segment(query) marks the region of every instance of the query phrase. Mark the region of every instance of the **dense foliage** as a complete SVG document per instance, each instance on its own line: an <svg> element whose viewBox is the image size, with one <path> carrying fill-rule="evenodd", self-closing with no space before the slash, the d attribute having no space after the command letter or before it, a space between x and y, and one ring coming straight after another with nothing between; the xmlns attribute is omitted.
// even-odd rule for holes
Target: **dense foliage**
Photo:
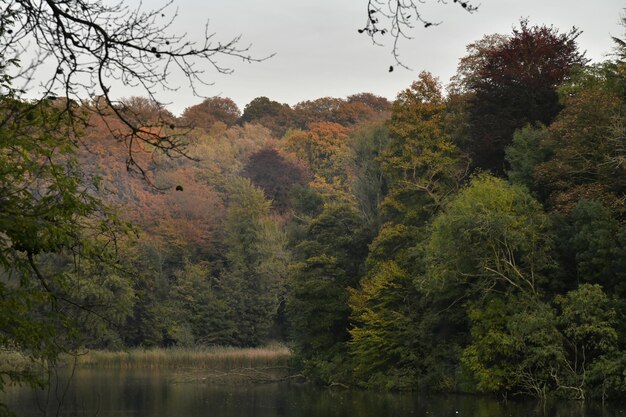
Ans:
<svg viewBox="0 0 626 417"><path fill-rule="evenodd" d="M614 60L589 67L576 47L577 30L563 35L552 27L532 27L525 21L509 36L489 36L471 45L448 96L437 79L425 71L392 103L366 92L343 99L326 97L289 106L260 96L240 111L229 98L212 98L187 109L168 129L184 124L187 157L169 158L157 155L147 142L133 158L146 169L143 177L126 174L125 146L109 133L118 122L113 111L87 116L82 131L64 131L63 114L53 102L29 103L7 93L1 97L0 154L0 347L23 352L33 360L57 358L58 350L163 346L255 346L274 340L288 342L303 373L319 383L406 390L429 390L612 399L626 395L626 217L625 66L622 53ZM163 110L131 97L122 107L138 124L165 117ZM28 370L0 370L0 378L38 382ZM85 102L73 104L84 110L99 103Z"/></svg>

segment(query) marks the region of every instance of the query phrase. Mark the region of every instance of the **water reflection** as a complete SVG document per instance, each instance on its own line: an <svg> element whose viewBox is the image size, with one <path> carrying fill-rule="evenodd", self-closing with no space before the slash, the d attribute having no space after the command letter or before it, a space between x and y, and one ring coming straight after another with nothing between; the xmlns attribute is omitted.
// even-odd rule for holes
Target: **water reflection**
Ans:
<svg viewBox="0 0 626 417"><path fill-rule="evenodd" d="M490 399L471 396L420 396L409 394L377 393L358 391L336 391L298 384L270 384L258 385L230 380L202 381L202 374L153 370L86 370L77 371L65 396L60 416L92 417L127 416L172 417L390 417L416 416L437 417L497 417L626 417L626 406L613 404L605 407L599 404L566 402L543 404L532 401L510 401L503 403ZM49 400L44 391L35 395L26 388L11 388L1 399L10 404L20 417L32 417L44 415L41 409L47 403L48 415L55 415L58 404L56 397L61 395L61 389L52 390Z"/></svg>

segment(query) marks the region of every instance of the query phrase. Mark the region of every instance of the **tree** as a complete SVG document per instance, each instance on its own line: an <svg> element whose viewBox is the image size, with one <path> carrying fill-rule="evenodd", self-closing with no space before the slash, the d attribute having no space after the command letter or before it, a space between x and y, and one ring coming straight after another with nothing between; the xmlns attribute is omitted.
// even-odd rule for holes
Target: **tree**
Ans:
<svg viewBox="0 0 626 417"><path fill-rule="evenodd" d="M596 201L580 200L569 217L568 227L561 236L561 250L564 258L562 263L570 274L571 284L584 283L599 284L610 294L616 294L622 297L626 294L626 227L612 216L611 210Z"/></svg>
<svg viewBox="0 0 626 417"><path fill-rule="evenodd" d="M587 373L599 365L606 355L614 352L617 347L618 335L615 328L617 321L616 312L609 298L599 285L582 284L578 289L569 292L565 295L556 297L555 302L559 310L558 322L559 328L565 338L566 359L560 369L553 369L552 374L556 384L556 389L562 392L566 397L582 400L586 398L589 391L595 387L587 381ZM600 380L600 385L605 382ZM613 375L605 375L605 378Z"/></svg>
<svg viewBox="0 0 626 417"><path fill-rule="evenodd" d="M336 123L324 122L318 123L312 123L307 131L302 131L298 130L290 132L285 138L284 143L284 149L295 154L298 158L306 163L314 175L319 176L325 183L330 184L336 183L342 185L345 181L345 173L343 169L343 160L348 140L348 129Z"/></svg>
<svg viewBox="0 0 626 417"><path fill-rule="evenodd" d="M199 104L186 108L181 115L181 121L186 125L203 129L208 130L218 121L223 123L227 126L232 126L237 122L241 115L240 111L236 104L230 98L212 97L204 100Z"/></svg>
<svg viewBox="0 0 626 417"><path fill-rule="evenodd" d="M350 309L348 302L351 287L356 287L363 272L363 266L371 233L363 219L354 208L346 204L333 203L325 205L323 211L308 224L305 237L295 248L300 257L291 267L287 308L290 324L294 352L307 375L315 379L326 383L347 381L350 369L346 361L348 357L347 349Z"/></svg>
<svg viewBox="0 0 626 417"><path fill-rule="evenodd" d="M10 92L0 98L0 267L0 347L4 350L19 352L34 366L0 371L0 391L4 388L8 376L12 382L35 384L40 382L41 373L34 365L41 362L54 367L60 353L74 351L87 341L82 336L87 334L95 339L100 329L123 319L130 296L123 268L115 262L117 246L128 229L95 194L99 182L83 176L78 164L72 135L66 124L67 114L51 102L28 103L16 100Z"/></svg>
<svg viewBox="0 0 626 417"><path fill-rule="evenodd" d="M470 155L474 167L500 174L504 172L504 149L511 143L514 131L530 123L550 124L562 108L557 92L557 87L569 79L572 69L578 65L584 65L586 61L577 49L576 40L580 33L576 28L567 33L559 33L554 27L538 26L530 27L525 19L520 24L506 40L492 36L471 45L469 56L460 62L460 82L469 94L467 108L469 119L469 140L459 145ZM467 65L475 65L470 70Z"/></svg>
<svg viewBox="0 0 626 417"><path fill-rule="evenodd" d="M535 296L540 293L542 280L552 265L551 254L552 238L549 232L549 221L540 204L522 187L509 185L503 181L487 175L473 177L471 184L454 198L434 221L427 251L428 261L428 272L426 280L423 284L432 289L452 288L457 285L463 287L467 297L474 295L479 296L488 291L517 292Z"/></svg>
<svg viewBox="0 0 626 417"><path fill-rule="evenodd" d="M519 294L504 294L491 293L481 299L468 304L468 314L471 326L471 338L462 355L462 363L475 379L476 388L479 392L496 393L504 395L514 392L521 392L541 398L546 398L555 388L551 373L555 368L564 363L565 356L561 335L556 327L557 319L555 311L549 305L538 300L532 300Z"/></svg>
<svg viewBox="0 0 626 417"><path fill-rule="evenodd" d="M233 342L233 335L236 331L235 317L232 316L228 300L225 296L218 277L211 265L206 262L193 263L186 259L182 268L176 271L175 280L172 286L172 294L167 301L177 313L180 322L179 327L188 327L190 333L189 342L196 346L205 346L226 345ZM183 345L185 341L178 339L179 344Z"/></svg>
<svg viewBox="0 0 626 417"><path fill-rule="evenodd" d="M118 333L125 346L161 347L168 346L181 342L181 332L177 331L177 310L173 309L168 300L171 294L169 275L172 271L168 266L168 247L157 239L153 239L149 236L144 236L142 240L133 243L124 248L124 262L131 266L133 292L135 296L131 311L119 328Z"/></svg>
<svg viewBox="0 0 626 417"><path fill-rule="evenodd" d="M446 106L438 80L429 73L422 71L418 81L414 82L411 87L401 92L393 105L392 116L388 124L390 139L380 158L382 170L389 184L389 192L382 204L390 217L401 215L405 223L415 222L420 223L427 219L441 207L448 196L456 190L465 172L465 167L455 146L443 130L443 119Z"/></svg>
<svg viewBox="0 0 626 417"><path fill-rule="evenodd" d="M415 284L424 273L424 248L428 235L428 226L432 218L443 206L448 197L455 192L465 171L457 151L444 130L444 118L446 107L438 81L424 71L411 87L401 92L393 105L391 118L388 122L389 140L376 159L384 176L387 193L382 201L383 218L387 221L381 228L370 247L367 262L367 273L360 282L361 286L351 292L352 323L350 349L353 355L355 377L362 385L401 389L416 389L422 381L433 388L446 386L450 377L450 354L457 344L437 328L452 328L433 312L433 300L417 288Z"/></svg>
<svg viewBox="0 0 626 417"><path fill-rule="evenodd" d="M519 294L505 294L493 293L469 304L469 315L471 322L471 340L463 353L463 363L474 376L479 391L505 394L522 391L542 399L555 394L565 398L581 400L592 397L608 398L613 395L618 399L624 390L623 377L623 354L618 351L618 340L616 311L612 302L599 285L584 284L579 287L555 298L552 305L537 299L533 300Z"/></svg>
<svg viewBox="0 0 626 417"><path fill-rule="evenodd" d="M387 112L391 110L391 103L384 97L378 96L371 93L357 93L359 94L354 94L347 97L347 103L361 103L374 110L381 113Z"/></svg>
<svg viewBox="0 0 626 417"><path fill-rule="evenodd" d="M535 187L551 209L564 213L570 213L580 199L600 201L613 210L620 217L624 217L624 196L626 192L626 182L624 174L624 166L619 162L624 156L624 135L621 127L624 123L625 111L623 99L603 73L593 68L576 75L570 84L564 85L562 89L564 108L548 129L539 146L548 156L536 166L533 172Z"/></svg>
<svg viewBox="0 0 626 417"><path fill-rule="evenodd" d="M356 199L360 209L370 221L375 222L379 220L379 209L387 190L387 182L382 172L380 156L389 143L389 131L384 123L369 123L351 132L348 144L348 152L346 168L350 192Z"/></svg>
<svg viewBox="0 0 626 417"><path fill-rule="evenodd" d="M370 261L371 269L361 282L360 289L352 289L349 301L352 312L351 317L353 324L350 330L351 339L349 345L354 363L354 372L356 380L366 387L412 390L417 388L426 354L427 335L420 331L423 318L420 314L419 299L412 278L406 269L399 266L396 261L388 261L375 264Z"/></svg>
<svg viewBox="0 0 626 417"><path fill-rule="evenodd" d="M532 190L536 189L534 178L534 173L537 166L546 161L549 157L550 152L542 146L548 131L542 127L537 127L527 126L514 132L512 143L505 150L506 160L511 168L506 172L510 182L516 184L523 185Z"/></svg>
<svg viewBox="0 0 626 417"><path fill-rule="evenodd" d="M301 129L307 129L315 123L329 122L338 124L346 127L350 127L362 121L375 117L381 113L376 104L373 107L361 100L354 99L353 95L353 99L348 101L339 98L327 97L320 98L313 100L300 102L295 105L293 109L293 116L296 126Z"/></svg>
<svg viewBox="0 0 626 417"><path fill-rule="evenodd" d="M243 176L250 179L253 184L263 190L267 199L272 200L272 208L280 213L284 213L289 207L289 197L292 187L299 185L305 185L310 179L310 174L301 166L294 161L291 161L281 154L274 148L264 148L251 155L243 170Z"/></svg>
<svg viewBox="0 0 626 417"><path fill-rule="evenodd" d="M271 130L274 136L281 139L289 129L295 127L295 123L293 119L293 112L290 106L286 104L282 104L263 96L255 98L245 106L243 113L239 121L241 123L255 123L260 124Z"/></svg>
<svg viewBox="0 0 626 417"><path fill-rule="evenodd" d="M271 100L268 97L262 96L254 99L245 106L243 113L239 121L243 123L248 123L269 117L277 117L285 107L290 109L288 105L279 103L275 101Z"/></svg>
<svg viewBox="0 0 626 417"><path fill-rule="evenodd" d="M175 118L172 113L167 110L162 104L144 97L133 96L125 99L121 99L118 105L120 110L134 126L140 127L147 126L154 126L160 123L166 123L170 124L174 122Z"/></svg>
<svg viewBox="0 0 626 417"><path fill-rule="evenodd" d="M266 201L262 191L252 185L247 178L235 178L229 184L229 200L225 223L226 266L219 278L230 308L230 318L234 324L232 339L229 344L240 346L255 346L267 341L283 298L289 258L285 249L286 239L276 222L269 217L270 202Z"/></svg>

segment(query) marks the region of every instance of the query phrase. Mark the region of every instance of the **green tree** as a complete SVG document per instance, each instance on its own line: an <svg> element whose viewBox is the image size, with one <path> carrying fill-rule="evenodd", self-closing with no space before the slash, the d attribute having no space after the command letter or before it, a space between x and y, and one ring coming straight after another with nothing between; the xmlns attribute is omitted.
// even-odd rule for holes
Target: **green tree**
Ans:
<svg viewBox="0 0 626 417"><path fill-rule="evenodd" d="M551 373L559 363L563 363L564 355L561 336L556 327L556 314L550 306L538 300L526 297L522 294L498 294L490 293L482 299L469 304L468 311L471 327L470 339L462 354L462 363L475 381L476 389L480 392L505 394L519 391L545 399L555 387Z"/></svg>
<svg viewBox="0 0 626 417"><path fill-rule="evenodd" d="M225 294L225 300L230 304L231 316L234 326L233 344L241 346L255 346L267 341L283 297L289 258L285 249L286 237L276 222L269 216L271 203L265 200L263 191L253 186L248 179L234 178L228 185L229 199L224 228L226 251L226 266L219 279Z"/></svg>
<svg viewBox="0 0 626 417"><path fill-rule="evenodd" d="M366 387L413 390L418 387L419 376L423 373L424 359L427 353L425 334L420 327L424 320L419 314L419 298L411 276L394 261L386 261L375 265L362 280L358 290L352 290L349 301L352 312L353 325L351 329L350 353L353 357L355 379Z"/></svg>
<svg viewBox="0 0 626 417"><path fill-rule="evenodd" d="M414 282L424 274L424 244L428 235L428 226L433 215L439 211L449 197L457 188L464 173L463 165L456 149L445 132L444 120L447 105L443 98L440 84L429 74L424 72L410 88L400 93L392 108L392 116L388 124L390 139L378 158L388 191L382 202L383 218L387 220L370 247L366 276L362 279L360 288L353 290L350 302L354 321L350 349L353 356L357 381L363 385L402 389L415 389L423 382L433 387L442 387L450 383L444 375L449 374L447 356L456 344L443 333L437 333L436 326L447 327L444 319L433 314L433 300L417 289ZM373 348L377 342L381 345L379 349Z"/></svg>
<svg viewBox="0 0 626 417"><path fill-rule="evenodd" d="M100 329L123 319L126 312L124 303L130 303L132 298L122 268L116 264L114 242L120 242L128 226L117 220L112 211L94 196L99 183L83 176L76 158L75 136L68 126L67 115L61 107L47 100L32 103L18 100L10 91L0 97L0 240L0 346L3 350L20 352L33 363L46 363L54 367L61 352L73 352L90 339L94 342ZM41 373L27 369L0 370L0 392L7 382L38 383ZM5 78L3 87L10 88L10 78Z"/></svg>
<svg viewBox="0 0 626 417"><path fill-rule="evenodd" d="M575 269L571 272L577 283L589 283L602 285L604 289L610 293L615 293L622 297L626 294L626 230L620 222L614 218L610 209L597 202L585 200L580 200L571 214L571 224L562 246L566 253L566 258Z"/></svg>
<svg viewBox="0 0 626 417"><path fill-rule="evenodd" d="M511 145L505 149L506 160L510 167L507 173L509 181L514 184L524 185L531 190L535 189L534 176L535 169L539 164L544 162L548 159L550 154L542 145L547 134L547 130L543 127L537 127L527 126L519 130L515 131Z"/></svg>
<svg viewBox="0 0 626 417"><path fill-rule="evenodd" d="M363 268L371 233L364 219L351 205L334 203L325 205L324 210L309 223L304 239L296 247L295 251L301 257L291 268L287 306L287 312L290 322L294 352L305 371L310 377L326 382L347 382L350 368L347 362L347 343L349 339L349 324L350 308L348 304L349 288L356 287L363 272Z"/></svg>
<svg viewBox="0 0 626 417"><path fill-rule="evenodd" d="M168 275L173 274L174 269L170 263L173 257L168 246L161 241L152 238L144 232L142 239L124 247L124 261L131 266L133 291L135 298L131 312L117 331L126 346L159 347L169 346L178 343L176 310L168 301L171 295L171 288Z"/></svg>
<svg viewBox="0 0 626 417"><path fill-rule="evenodd" d="M254 99L245 106L243 113L239 120L239 124L249 123L259 124L269 129L276 138L282 138L290 128L295 128L295 124L294 120L293 111L289 105L276 102L266 97L262 96Z"/></svg>
<svg viewBox="0 0 626 417"><path fill-rule="evenodd" d="M205 262L195 263L185 259L183 267L175 272L175 280L172 286L172 295L167 300L178 313L179 322L189 327L193 344L199 346L227 345L233 341L233 335L236 331L234 319L230 314L229 301L225 296L215 269Z"/></svg>
<svg viewBox="0 0 626 417"><path fill-rule="evenodd" d="M577 289L569 292L565 295L556 297L555 302L559 310L558 325L565 339L566 359L560 368L553 370L552 375L555 380L557 391L570 398L583 400L588 397L588 393L594 389L598 390L598 386L594 387L591 383L603 384L605 378L615 377L615 373L604 373L604 378L590 383L587 379L587 374L600 366L605 366L604 359L617 348L618 335L615 327L617 323L617 316L612 302L599 285L583 284Z"/></svg>
<svg viewBox="0 0 626 417"><path fill-rule="evenodd" d="M487 175L473 177L470 185L455 197L441 214L434 220L431 237L428 246L428 273L423 287L434 289L461 286L468 296L473 293L479 295L491 290L519 292L532 295L539 293L541 284L553 264L551 257L553 239L549 232L549 222L540 205L523 187L509 185L503 181Z"/></svg>
<svg viewBox="0 0 626 417"><path fill-rule="evenodd" d="M348 144L348 152L346 168L350 192L356 199L360 209L369 220L374 221L380 218L379 208L387 191L387 182L382 171L380 155L389 143L389 134L388 129L383 123L365 124L352 132Z"/></svg>

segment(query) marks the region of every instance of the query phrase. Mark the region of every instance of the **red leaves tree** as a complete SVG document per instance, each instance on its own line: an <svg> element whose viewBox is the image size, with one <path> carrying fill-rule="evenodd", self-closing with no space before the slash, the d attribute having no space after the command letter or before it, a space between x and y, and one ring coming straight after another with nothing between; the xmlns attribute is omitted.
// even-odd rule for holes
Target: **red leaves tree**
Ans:
<svg viewBox="0 0 626 417"><path fill-rule="evenodd" d="M282 155L274 148L264 148L252 155L243 170L243 176L249 178L254 185L264 190L265 197L273 201L273 208L279 212L283 213L289 208L289 192L292 186L297 185L304 185L311 179L305 168L289 160Z"/></svg>
<svg viewBox="0 0 626 417"><path fill-rule="evenodd" d="M492 171L499 174L504 172L504 148L511 143L513 132L529 123L541 123L547 125L554 119L561 109L556 89L560 84L568 79L570 72L574 66L586 64L586 59L578 51L576 40L580 33L576 28L566 33L559 33L555 27L537 26L529 27L527 20L521 20L519 29L514 29L512 35L505 41L491 42L491 47L482 47L474 49L471 53L475 59L464 62L473 62L477 65L470 71L465 67L462 82L470 95L467 104L469 124L469 139L464 146L472 159L474 167Z"/></svg>

